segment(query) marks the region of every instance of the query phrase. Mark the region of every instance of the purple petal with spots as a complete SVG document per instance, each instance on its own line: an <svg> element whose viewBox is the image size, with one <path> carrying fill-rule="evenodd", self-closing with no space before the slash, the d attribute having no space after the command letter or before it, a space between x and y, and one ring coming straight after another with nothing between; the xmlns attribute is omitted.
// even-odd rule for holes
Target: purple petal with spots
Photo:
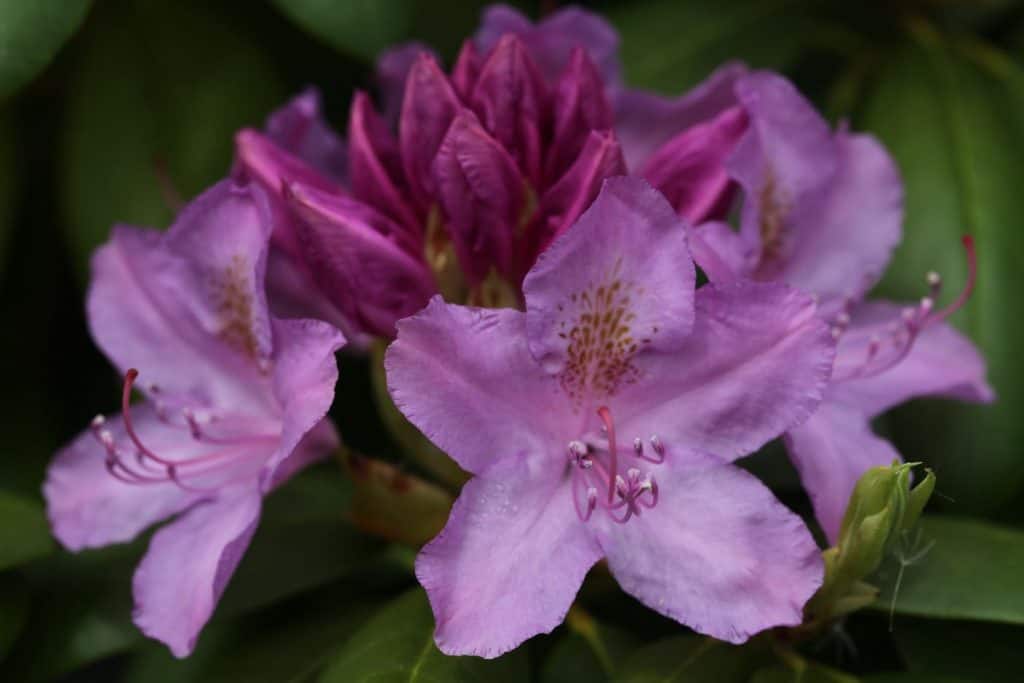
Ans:
<svg viewBox="0 0 1024 683"><path fill-rule="evenodd" d="M641 180L625 178L607 181L593 207L546 251L526 278L526 311L468 309L434 299L424 311L399 323L397 337L386 357L389 390L397 406L414 425L476 477L465 486L443 531L417 559L417 576L427 590L437 622L435 640L445 653L495 657L535 634L550 631L561 621L588 568L604 553L625 588L656 609L703 632L738 643L761 629L800 622L803 604L822 582L822 562L807 528L752 477L726 463L796 424L816 407L830 368L834 341L807 298L783 286L736 283L730 289L702 288L694 322L694 275L679 266L689 263L684 224L658 192ZM656 322L655 342L619 344L631 327ZM631 285L601 288L610 268ZM708 446L722 449L725 457L706 455ZM576 291L583 286L594 306Z"/></svg>
<svg viewBox="0 0 1024 683"><path fill-rule="evenodd" d="M523 288L527 304L527 322L531 351L550 371L561 370L571 362L570 335L594 332L594 344L614 343L621 346L621 354L633 354L637 349L670 350L681 345L692 328L695 272L686 244L685 226L660 194L641 179L624 177L606 180L599 196L577 222L550 245L527 276Z"/></svg>

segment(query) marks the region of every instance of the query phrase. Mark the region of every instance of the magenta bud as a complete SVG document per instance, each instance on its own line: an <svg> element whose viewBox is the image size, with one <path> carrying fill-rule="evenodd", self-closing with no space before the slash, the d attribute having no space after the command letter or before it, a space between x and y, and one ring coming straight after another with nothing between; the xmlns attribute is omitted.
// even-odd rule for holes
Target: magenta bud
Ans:
<svg viewBox="0 0 1024 683"><path fill-rule="evenodd" d="M611 107L605 94L605 86L596 67L582 48L576 48L558 81L553 101L554 123L553 139L545 162L545 178L551 183L556 182L578 156L592 130L610 130L614 124Z"/></svg>

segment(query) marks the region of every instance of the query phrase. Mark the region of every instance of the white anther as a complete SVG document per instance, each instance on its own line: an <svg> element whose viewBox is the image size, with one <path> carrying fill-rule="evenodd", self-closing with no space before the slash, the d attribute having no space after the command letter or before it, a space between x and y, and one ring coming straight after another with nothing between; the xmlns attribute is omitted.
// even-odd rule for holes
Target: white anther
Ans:
<svg viewBox="0 0 1024 683"><path fill-rule="evenodd" d="M934 300L929 297L922 297L920 304L922 311L926 313L931 311L934 305Z"/></svg>
<svg viewBox="0 0 1024 683"><path fill-rule="evenodd" d="M633 446L635 453L639 456L643 454L643 442L639 437L635 437L633 442Z"/></svg>
<svg viewBox="0 0 1024 683"><path fill-rule="evenodd" d="M91 428L97 429L103 426L106 422L105 416L98 414L92 419L91 424Z"/></svg>
<svg viewBox="0 0 1024 683"><path fill-rule="evenodd" d="M639 484L639 489L642 491L649 491L653 490L653 484L652 479L648 477Z"/></svg>
<svg viewBox="0 0 1024 683"><path fill-rule="evenodd" d="M833 339L836 340L840 339L844 331L840 326L837 325L830 328L830 332Z"/></svg>
<svg viewBox="0 0 1024 683"><path fill-rule="evenodd" d="M636 468L629 468L627 471L627 478L631 486L637 485L640 480L641 474L642 474L640 470Z"/></svg>
<svg viewBox="0 0 1024 683"><path fill-rule="evenodd" d="M571 457L578 458L583 457L588 452L585 444L578 440L569 441L568 450Z"/></svg>
<svg viewBox="0 0 1024 683"><path fill-rule="evenodd" d="M902 320L908 323L913 322L917 314L916 309L912 308L904 308L901 313Z"/></svg>
<svg viewBox="0 0 1024 683"><path fill-rule="evenodd" d="M836 325L844 328L850 324L851 320L851 316L845 311L838 314L836 318Z"/></svg>
<svg viewBox="0 0 1024 683"><path fill-rule="evenodd" d="M99 432L98 437L101 443L108 449L112 449L114 445L114 439L113 434L108 430L104 429Z"/></svg>
<svg viewBox="0 0 1024 683"><path fill-rule="evenodd" d="M657 434L651 436L649 440L651 445L655 452L659 455L664 455L664 445Z"/></svg>
<svg viewBox="0 0 1024 683"><path fill-rule="evenodd" d="M941 283L941 277L938 272L933 271L929 271L926 276L926 281L928 285L932 287L938 287Z"/></svg>
<svg viewBox="0 0 1024 683"><path fill-rule="evenodd" d="M626 482L621 475L616 475L615 482L615 490L621 497L625 498L628 493L628 487Z"/></svg>

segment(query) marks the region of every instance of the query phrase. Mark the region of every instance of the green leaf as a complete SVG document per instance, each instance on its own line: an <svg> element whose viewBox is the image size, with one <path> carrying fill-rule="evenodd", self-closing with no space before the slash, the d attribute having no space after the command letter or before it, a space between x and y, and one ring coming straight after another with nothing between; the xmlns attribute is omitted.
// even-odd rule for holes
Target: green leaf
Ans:
<svg viewBox="0 0 1024 683"><path fill-rule="evenodd" d="M989 378L999 395L996 404L983 406L921 401L898 410L890 423L898 448L909 459L923 459L935 469L940 481L939 493L956 499L958 511L976 512L989 510L1006 501L1024 483L1024 464L1017 445L1024 441L1024 422L1019 417L1024 398L1019 349L1024 345L1024 321L1012 312L1020 306L1016 282L1024 255L1024 233L1020 229L1020 180L1024 171L1024 75L1011 61L991 50L954 43L919 27L913 42L881 62L878 85L866 105L861 123L880 137L899 163L906 187L906 233L880 289L885 296L914 302L925 292L924 273L934 269L943 275L949 301L964 282L967 263L959 246L961 235L969 232L975 236L979 268L974 296L954 320L983 351L989 366Z"/></svg>
<svg viewBox="0 0 1024 683"><path fill-rule="evenodd" d="M556 642L543 664L541 674L542 683L553 683L565 681L610 681L630 654L639 645L640 639L628 630L598 621L575 605L566 617L567 633Z"/></svg>
<svg viewBox="0 0 1024 683"><path fill-rule="evenodd" d="M750 679L750 683L859 683L859 679L850 675L813 662L801 660L792 668L775 667L760 670Z"/></svg>
<svg viewBox="0 0 1024 683"><path fill-rule="evenodd" d="M242 618L214 624L205 629L194 653L186 660L176 660L162 644L151 642L132 658L122 680L152 683L176 683L180 681L206 682L239 680L248 683L283 683L302 680L319 669L330 654L365 622L382 599L367 591L362 582L346 582L321 589Z"/></svg>
<svg viewBox="0 0 1024 683"><path fill-rule="evenodd" d="M75 32L84 18L91 4L90 0L0 0L0 100L4 99L31 79L51 61L59 49Z"/></svg>
<svg viewBox="0 0 1024 683"><path fill-rule="evenodd" d="M374 579L393 582L405 580L408 574L388 560L385 544L357 533L345 518L345 510L351 497L350 487L337 467L329 463L304 472L267 498L261 521L251 545L230 582L216 613L221 618L248 612L338 579L370 566L381 573Z"/></svg>
<svg viewBox="0 0 1024 683"><path fill-rule="evenodd" d="M27 682L51 680L87 664L126 650L142 641L143 637L131 623L130 583L133 570L144 544L140 542L75 554L60 553L24 568L33 596L31 616L18 643L5 665L5 673L10 679Z"/></svg>
<svg viewBox="0 0 1024 683"><path fill-rule="evenodd" d="M945 677L967 681L989 681L1002 683L1020 680L1021 664L1021 645L1024 641L1024 628L993 624L960 622L941 622L926 620L906 620L897 623L893 635L909 670L930 682Z"/></svg>
<svg viewBox="0 0 1024 683"><path fill-rule="evenodd" d="M0 574L0 663L5 659L24 626L28 616L30 603L30 593L24 580L15 573Z"/></svg>
<svg viewBox="0 0 1024 683"><path fill-rule="evenodd" d="M713 639L694 636L680 636L664 639L635 651L622 666L614 680L620 683L745 683L753 673L770 662L762 642L755 640L741 646L735 646Z"/></svg>
<svg viewBox="0 0 1024 683"><path fill-rule="evenodd" d="M17 171L15 152L15 129L11 120L12 116L9 111L0 110L0 273L2 273L6 262L6 248L14 228L13 222L15 218L15 203L18 196L18 181L20 177Z"/></svg>
<svg viewBox="0 0 1024 683"><path fill-rule="evenodd" d="M170 223L176 202L191 197L227 174L231 164L234 132L246 125L259 125L286 96L269 55L255 39L215 13L216 6L126 0L100 6L71 89L63 148L62 207L70 233L69 237L80 275L85 278L90 251L105 240L114 222L161 227ZM188 49L182 49L182 36L188 36Z"/></svg>
<svg viewBox="0 0 1024 683"><path fill-rule="evenodd" d="M743 60L756 67L779 68L791 62L807 45L806 36L813 30L808 11L815 3L802 0L741 0L737 1L699 0L683 3L673 0L643 0L610 7L608 17L620 32L622 59L630 85L674 93L680 93L702 81L719 65L730 60Z"/></svg>
<svg viewBox="0 0 1024 683"><path fill-rule="evenodd" d="M971 679L957 678L941 676L937 677L930 675L923 675L905 672L894 672L873 675L865 677L861 679L862 683L974 683Z"/></svg>
<svg viewBox="0 0 1024 683"><path fill-rule="evenodd" d="M922 518L920 545L934 541L934 545L918 562L906 567L895 605L896 613L946 619L969 619L1024 624L1024 594L1021 590L1021 578L1024 574L1024 533L971 519L938 516ZM887 567L882 594L876 606L888 611L897 574L895 567Z"/></svg>
<svg viewBox="0 0 1024 683"><path fill-rule="evenodd" d="M383 49L408 38L413 25L414 11L416 3L412 0L272 0L274 5L285 15L305 30L342 52L371 60Z"/></svg>
<svg viewBox="0 0 1024 683"><path fill-rule="evenodd" d="M8 492L0 491L0 570L19 565L50 553L55 548L42 505L35 501Z"/></svg>
<svg viewBox="0 0 1024 683"><path fill-rule="evenodd" d="M359 630L332 660L321 678L321 683L393 683L418 681L439 683L448 681L497 683L523 681L527 676L527 664L524 650L520 649L494 660L487 660L476 657L449 657L439 651L433 641L434 621L425 593L418 588L405 594L388 605Z"/></svg>

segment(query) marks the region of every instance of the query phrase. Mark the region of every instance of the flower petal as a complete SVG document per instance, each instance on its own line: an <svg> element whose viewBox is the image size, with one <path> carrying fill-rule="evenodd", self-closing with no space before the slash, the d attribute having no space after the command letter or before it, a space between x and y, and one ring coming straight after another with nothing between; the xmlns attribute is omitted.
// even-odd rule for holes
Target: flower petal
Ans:
<svg viewBox="0 0 1024 683"><path fill-rule="evenodd" d="M893 367L872 376L840 382L833 387L832 393L836 400L856 408L869 417L873 417L894 406L916 397L937 396L984 403L994 400L996 394L987 382L985 360L970 340L945 322L929 324L918 336L908 354ZM895 325L900 325L901 306L891 302L876 301L863 304L855 309L850 326L840 341L836 363L836 376L842 376L850 368L862 363L871 338L887 339Z"/></svg>
<svg viewBox="0 0 1024 683"><path fill-rule="evenodd" d="M555 88L552 106L554 113L554 128L552 141L548 147L544 177L548 183L556 182L577 158L593 131L603 131L611 129L613 122L611 107L605 93L604 85L596 67L582 48L576 47L573 52L569 62L560 76Z"/></svg>
<svg viewBox="0 0 1024 683"><path fill-rule="evenodd" d="M524 453L498 462L465 485L442 532L422 550L416 561L416 576L427 591L436 621L435 642L445 654L496 657L514 648L536 634L549 632L562 622L590 567L602 556L599 545L574 510L570 484L559 472L562 461L543 451L531 459Z"/></svg>
<svg viewBox="0 0 1024 683"><path fill-rule="evenodd" d="M335 353L345 345L345 340L339 331L326 323L316 320L272 319L275 347L274 364L274 391L283 413L280 445L266 465L272 481L281 479L274 472L285 466L304 437L322 421L333 402L338 375ZM332 441L325 432L314 442L309 442L307 446L321 446L320 457L324 457L338 445L336 435ZM314 456L305 451L302 455L308 461Z"/></svg>
<svg viewBox="0 0 1024 683"><path fill-rule="evenodd" d="M809 417L821 402L831 371L835 343L826 324L817 317L811 298L782 284L737 281L727 285L706 285L696 292L696 318L692 333L677 353L647 355L636 360L640 377L609 405L622 425L623 433L642 436L656 433L667 448L668 458L685 458L691 450L709 453L728 461L744 456Z"/></svg>
<svg viewBox="0 0 1024 683"><path fill-rule="evenodd" d="M454 116L462 107L458 97L434 58L422 52L417 58L408 75L399 125L399 146L403 167L407 182L422 209L428 209L436 189L430 171L435 155Z"/></svg>
<svg viewBox="0 0 1024 683"><path fill-rule="evenodd" d="M147 527L188 507L203 498L202 494L186 491L171 482L146 484L128 484L112 476L104 465L107 451L90 430L85 430L58 453L48 469L43 491L50 523L55 537L67 548L73 551L129 541ZM205 446L190 438L182 428L170 427L157 418L150 403L132 408L132 425L147 446L178 459L200 454ZM104 425L116 443L125 445L128 441L122 418L107 419Z"/></svg>
<svg viewBox="0 0 1024 683"><path fill-rule="evenodd" d="M410 42L392 47L384 51L377 59L374 76L382 107L384 119L392 129L396 128L401 112L407 77L413 65L421 54L428 54L435 59L440 59L435 51L428 46L418 42Z"/></svg>
<svg viewBox="0 0 1024 683"><path fill-rule="evenodd" d="M829 188L837 173L839 162L837 147L827 123L789 81L771 72L756 72L739 79L736 85L736 93L750 120L748 133L741 139L727 165L732 176L742 188L745 196L742 212L741 230L747 240L761 242L759 276L763 279L777 279L791 255L805 237L804 231L814 229Z"/></svg>
<svg viewBox="0 0 1024 683"><path fill-rule="evenodd" d="M792 225L794 243L778 276L794 286L817 295L826 309L830 301L834 310L849 299L858 299L879 279L900 239L903 216L903 188L895 163L878 141L869 136L840 133L834 138L838 158L838 169L828 194L813 214L800 214L802 222Z"/></svg>
<svg viewBox="0 0 1024 683"><path fill-rule="evenodd" d="M133 366L141 372L140 389L156 384L165 392L191 395L196 401L231 406L238 412L267 410L269 393L258 389L267 386L260 368L270 354L269 316L264 293L264 271L270 227L269 209L263 195L253 186L242 188L226 180L214 186L186 208L167 234L117 226L110 241L93 256L93 276L87 302L90 329L97 343L122 373Z"/></svg>
<svg viewBox="0 0 1024 683"><path fill-rule="evenodd" d="M422 312L398 323L398 339L389 347L385 360L389 390L396 405L411 422L466 470L478 474L493 462L525 451L539 452L564 439L556 438L565 428L560 418L568 412L555 380L541 372L526 346L524 314L510 309L476 309L446 304L437 296Z"/></svg>
<svg viewBox="0 0 1024 683"><path fill-rule="evenodd" d="M363 330L380 336L393 337L395 321L419 310L436 290L426 263L412 255L404 244L401 228L366 204L345 197L326 194L302 185L292 185L289 189L289 201L299 219L300 237L305 258L318 281L337 306Z"/></svg>
<svg viewBox="0 0 1024 683"><path fill-rule="evenodd" d="M451 72L452 85L459 96L463 101L468 101L478 78L481 66L481 59L478 53L474 41L466 39L464 42Z"/></svg>
<svg viewBox="0 0 1024 683"><path fill-rule="evenodd" d="M596 200L574 225L555 240L539 258L525 279L526 315L531 352L551 372L561 372L572 363L574 335L593 335L595 345L620 344L624 355L632 355L641 349L664 350L678 348L689 334L693 318L694 267L687 248L685 225L660 194L641 179L624 177L606 180ZM579 367L579 380L593 389L595 379L588 368Z"/></svg>
<svg viewBox="0 0 1024 683"><path fill-rule="evenodd" d="M336 132L329 127L323 117L320 93L315 87L309 87L269 116L264 130L271 140L337 182L342 183L346 182L347 154L345 142Z"/></svg>
<svg viewBox="0 0 1024 683"><path fill-rule="evenodd" d="M474 285L485 279L492 268L509 277L516 277L514 242L517 238L525 206L524 181L513 159L497 141L486 132L472 112L464 109L453 121L434 161L433 170L441 206L447 219L447 226L462 268Z"/></svg>
<svg viewBox="0 0 1024 683"><path fill-rule="evenodd" d="M544 81L523 44L514 35L502 38L482 66L469 103L488 130L516 161L523 174L537 187L541 183L542 131L543 117L549 96Z"/></svg>
<svg viewBox="0 0 1024 683"><path fill-rule="evenodd" d="M737 104L734 87L738 79L747 72L747 66L733 62L722 65L704 81L693 89L677 98L667 98L647 91L624 89L617 94L614 103L616 132L622 144L628 167L633 170L641 168L659 148L680 132L700 123L711 119L727 109Z"/></svg>
<svg viewBox="0 0 1024 683"><path fill-rule="evenodd" d="M133 577L133 593L135 601L133 621L143 633L166 644L174 655L180 658L188 656L194 648L200 631L207 622L250 542L259 520L261 496L253 490L222 497L210 502L200 504L160 530L153 536L148 549Z"/></svg>
<svg viewBox="0 0 1024 683"><path fill-rule="evenodd" d="M404 194L404 179L397 142L375 111L369 98L364 92L356 92L351 103L349 123L349 174L353 195L399 222L412 235L422 235L421 221Z"/></svg>
<svg viewBox="0 0 1024 683"><path fill-rule="evenodd" d="M623 589L652 609L712 637L740 644L754 634L773 626L801 624L804 605L822 583L823 567L819 549L801 519L776 500L770 490L749 473L706 455L683 466L658 467L659 504L622 525L609 525L600 537L611 570Z"/></svg>
<svg viewBox="0 0 1024 683"><path fill-rule="evenodd" d="M709 121L690 127L667 142L645 163L642 175L665 195L677 212L693 224L725 216L734 187L726 171L724 162L748 127L745 111L739 107L731 107Z"/></svg>
<svg viewBox="0 0 1024 683"><path fill-rule="evenodd" d="M552 81L569 61L572 50L580 45L598 67L605 83L616 84L620 81L620 66L618 58L619 37L616 30L601 16L576 7L568 7L554 12L536 24L532 24L521 12L506 5L496 4L490 6L484 11L481 25L475 37L478 45L483 52L491 51L504 35L513 34L522 40L547 79Z"/></svg>
<svg viewBox="0 0 1024 683"><path fill-rule="evenodd" d="M610 177L624 175L626 171L620 147L612 132L591 131L588 136L579 155L558 181L546 191L541 200L541 213L545 221L538 239L539 252L545 250L553 240L576 222L585 209L589 207L598 194L605 180Z"/></svg>
<svg viewBox="0 0 1024 683"><path fill-rule="evenodd" d="M835 402L827 401L803 424L789 431L785 438L787 449L800 475L801 481L812 501L816 517L831 544L836 542L849 499L859 478L871 467L889 465L902 458L891 444L872 433L867 416L853 408L843 406Z"/></svg>

